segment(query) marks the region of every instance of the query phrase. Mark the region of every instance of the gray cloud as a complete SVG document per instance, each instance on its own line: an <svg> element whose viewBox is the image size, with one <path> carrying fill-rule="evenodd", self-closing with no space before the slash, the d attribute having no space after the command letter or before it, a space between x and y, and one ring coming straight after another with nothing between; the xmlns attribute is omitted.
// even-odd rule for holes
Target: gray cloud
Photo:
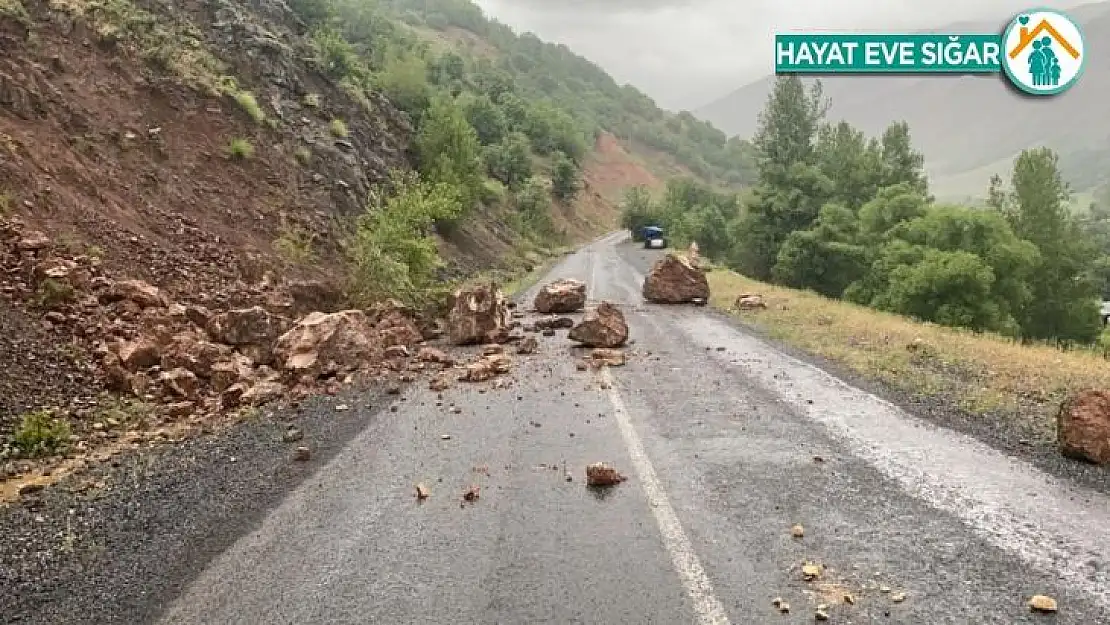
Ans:
<svg viewBox="0 0 1110 625"><path fill-rule="evenodd" d="M996 20L1000 26L1013 14L1031 6L1027 0L934 0L930 3L911 0L792 0L476 0L487 13L517 30L531 30L543 39L564 44L605 68L620 82L630 82L653 97L662 106L673 109L694 108L771 72L773 61L773 38L775 31L825 30L911 30L937 27L961 21ZM1043 0L1032 4L1062 8L1075 5L1076 0Z"/></svg>

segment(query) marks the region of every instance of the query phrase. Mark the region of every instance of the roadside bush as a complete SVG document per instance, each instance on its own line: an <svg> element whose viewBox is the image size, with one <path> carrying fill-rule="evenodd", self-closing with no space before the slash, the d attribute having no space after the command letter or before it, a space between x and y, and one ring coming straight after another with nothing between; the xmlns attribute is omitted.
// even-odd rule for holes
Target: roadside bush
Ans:
<svg viewBox="0 0 1110 625"><path fill-rule="evenodd" d="M32 458L59 454L69 447L70 426L64 420L56 419L53 411L45 409L28 413L23 416L12 437L12 444L19 455L26 458Z"/></svg>
<svg viewBox="0 0 1110 625"><path fill-rule="evenodd" d="M348 245L351 268L349 293L353 300L364 305L392 297L415 306L423 306L438 295L436 273L442 264L432 232L433 226L437 221L454 219L461 213L460 192L448 183L423 181L415 173L393 173L388 189L378 188L372 194L365 211L356 224L356 230Z"/></svg>

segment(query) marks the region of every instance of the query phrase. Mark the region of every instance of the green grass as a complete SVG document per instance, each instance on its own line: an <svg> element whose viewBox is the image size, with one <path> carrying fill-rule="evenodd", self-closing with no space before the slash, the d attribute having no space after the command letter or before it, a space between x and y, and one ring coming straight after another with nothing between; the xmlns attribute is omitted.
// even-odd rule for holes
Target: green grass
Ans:
<svg viewBox="0 0 1110 625"><path fill-rule="evenodd" d="M1000 335L983 334L926 323L818 295L755 281L730 271L716 269L709 273L712 306L729 311L740 293L761 293L768 307L764 310L731 311L750 325L783 342L843 365L856 373L909 393L946 396L971 413L1003 412L1045 436L1051 436L1060 401L1070 393L1086 388L1110 389L1110 364L1096 348L1066 351L1047 345L1023 345Z"/></svg>
<svg viewBox="0 0 1110 625"><path fill-rule="evenodd" d="M253 94L247 91L239 91L234 94L234 98L239 105L251 118L255 122L261 124L266 120L266 116L264 112Z"/></svg>
<svg viewBox="0 0 1110 625"><path fill-rule="evenodd" d="M248 140L241 138L231 139L225 151L229 157L236 160L245 160L253 158L254 154L254 147Z"/></svg>
<svg viewBox="0 0 1110 625"><path fill-rule="evenodd" d="M56 418L53 411L45 409L24 414L12 437L12 444L21 457L32 458L54 455L64 452L68 448L71 431L67 422Z"/></svg>
<svg viewBox="0 0 1110 625"><path fill-rule="evenodd" d="M340 119L334 119L330 122L330 126L329 128L332 135L338 138L345 138L349 136L349 130L345 122Z"/></svg>

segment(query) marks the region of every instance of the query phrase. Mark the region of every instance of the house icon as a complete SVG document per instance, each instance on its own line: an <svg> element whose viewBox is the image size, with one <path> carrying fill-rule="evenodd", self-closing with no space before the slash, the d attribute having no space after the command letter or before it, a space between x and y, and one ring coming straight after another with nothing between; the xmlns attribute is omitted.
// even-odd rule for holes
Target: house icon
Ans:
<svg viewBox="0 0 1110 625"><path fill-rule="evenodd" d="M1051 37L1074 59L1078 60L1080 55L1079 51L1050 24L1046 19L1042 19L1031 31L1027 25L1022 25L1019 31L1019 39L1017 44L1009 51L1008 55L1010 59L1016 59L1042 32Z"/></svg>

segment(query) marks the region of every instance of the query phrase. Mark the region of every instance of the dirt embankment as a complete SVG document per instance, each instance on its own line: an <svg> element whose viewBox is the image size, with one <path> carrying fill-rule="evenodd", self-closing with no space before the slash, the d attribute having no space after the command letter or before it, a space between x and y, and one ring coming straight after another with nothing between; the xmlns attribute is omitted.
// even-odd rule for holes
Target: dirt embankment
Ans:
<svg viewBox="0 0 1110 625"><path fill-rule="evenodd" d="M0 479L38 477L42 467L24 461L29 445L48 458L56 445L81 454L97 449L125 449L153 438L171 439L188 430L203 428L238 404L251 404L266 394L318 388L281 373L279 363L250 345L269 344L309 312L342 310L342 226L361 211L366 194L395 168L406 168L411 128L404 115L378 94L356 95L333 81L316 62L303 25L282 2L113 2L111 7L82 1L8 0L0 13L0 239ZM624 187L659 182L609 135L602 135L584 166L583 191L572 205L556 207L555 223L574 240L589 238L617 222L616 199ZM455 274L500 265L517 235L484 208L442 242ZM244 340L212 320L230 316L257 340ZM398 342L379 341L382 351ZM65 415L66 429L53 419Z"/></svg>

